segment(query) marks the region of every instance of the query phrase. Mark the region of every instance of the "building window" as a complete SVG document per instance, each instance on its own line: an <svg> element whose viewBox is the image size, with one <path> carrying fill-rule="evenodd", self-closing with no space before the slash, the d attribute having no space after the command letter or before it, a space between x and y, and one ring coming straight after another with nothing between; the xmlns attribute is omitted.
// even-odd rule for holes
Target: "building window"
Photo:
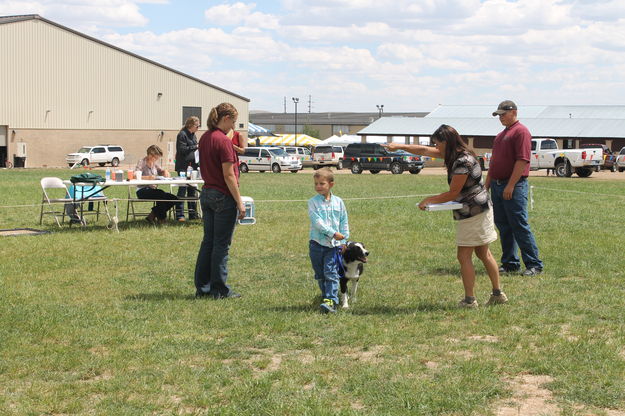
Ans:
<svg viewBox="0 0 625 416"><path fill-rule="evenodd" d="M200 128L202 125L202 108L200 107L187 107L183 106L182 109L182 125L184 126L185 123L188 118L188 117L195 116L200 120Z"/></svg>
<svg viewBox="0 0 625 416"><path fill-rule="evenodd" d="M563 139L563 149L574 149L575 147L575 140L573 139Z"/></svg>
<svg viewBox="0 0 625 416"><path fill-rule="evenodd" d="M487 149L492 149L494 138L492 137L475 137L473 142L473 146L474 148Z"/></svg>

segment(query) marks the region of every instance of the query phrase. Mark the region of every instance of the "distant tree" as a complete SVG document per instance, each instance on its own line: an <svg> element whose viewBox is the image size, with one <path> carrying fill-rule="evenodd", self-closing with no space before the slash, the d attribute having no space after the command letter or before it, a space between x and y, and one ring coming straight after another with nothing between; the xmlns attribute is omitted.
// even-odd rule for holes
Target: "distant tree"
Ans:
<svg viewBox="0 0 625 416"><path fill-rule="evenodd" d="M308 125L305 125L303 129L303 134L316 138L318 138L320 137L320 133L318 129L315 129Z"/></svg>

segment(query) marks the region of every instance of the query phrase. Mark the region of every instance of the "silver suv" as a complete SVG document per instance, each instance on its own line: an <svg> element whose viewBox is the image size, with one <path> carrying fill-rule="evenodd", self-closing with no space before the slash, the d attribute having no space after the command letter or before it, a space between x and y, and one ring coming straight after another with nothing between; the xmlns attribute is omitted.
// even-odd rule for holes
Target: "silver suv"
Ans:
<svg viewBox="0 0 625 416"><path fill-rule="evenodd" d="M342 160L344 153L343 147L334 145L319 145L315 147L313 155L313 168L317 169L324 166L335 166L337 170L343 169L343 164Z"/></svg>
<svg viewBox="0 0 625 416"><path fill-rule="evenodd" d="M117 167L121 161L125 160L125 153L122 147L117 145L110 145L84 146L75 153L71 153L66 156L66 161L70 167L71 167L78 163L87 166L93 163L97 163L101 166L105 166L105 164L110 163L112 167Z"/></svg>

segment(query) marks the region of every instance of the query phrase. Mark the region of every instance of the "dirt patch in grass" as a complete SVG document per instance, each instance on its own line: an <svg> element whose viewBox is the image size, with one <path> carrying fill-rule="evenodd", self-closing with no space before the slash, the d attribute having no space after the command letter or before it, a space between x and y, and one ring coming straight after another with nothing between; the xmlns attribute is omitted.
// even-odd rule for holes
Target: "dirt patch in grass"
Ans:
<svg viewBox="0 0 625 416"><path fill-rule="evenodd" d="M486 342L491 343L496 343L500 341L497 337L489 335L475 335L473 336L469 336L468 339L476 341Z"/></svg>
<svg viewBox="0 0 625 416"><path fill-rule="evenodd" d="M495 406L495 415L500 416L516 416L520 415L527 416L556 415L560 413L559 407L552 403L553 397L552 392L541 386L554 380L548 375L538 375L524 374L507 381L514 392L512 398L503 400Z"/></svg>

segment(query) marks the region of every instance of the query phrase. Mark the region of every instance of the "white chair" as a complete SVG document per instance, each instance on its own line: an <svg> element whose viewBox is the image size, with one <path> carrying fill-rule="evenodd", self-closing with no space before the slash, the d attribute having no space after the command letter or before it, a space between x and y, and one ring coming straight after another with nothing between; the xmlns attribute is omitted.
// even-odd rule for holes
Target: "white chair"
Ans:
<svg viewBox="0 0 625 416"><path fill-rule="evenodd" d="M53 215L59 227L64 223L64 217L70 214L65 210L68 206L72 207L75 205L80 205L80 210L69 210L78 216L82 225L86 224L84 216L88 214L92 215L96 215L96 220L99 219L100 207L101 201L104 205L105 212L110 222L111 220L107 204L108 200L105 196L97 197L92 197L84 199L76 198L75 202L66 186L60 178L52 177L44 177L40 182L43 192L40 217L40 224L42 224L44 214ZM84 203L90 203L97 204L97 210L84 212ZM84 190L84 187L76 187L80 196L88 195L89 190ZM62 190L52 195L53 189ZM58 220L60 215L61 221Z"/></svg>
<svg viewBox="0 0 625 416"><path fill-rule="evenodd" d="M60 178L52 177L43 177L40 182L43 192L40 217L40 226L42 223L44 214L49 215L53 215L59 228L64 221L65 211L65 205L60 203L67 203L69 200L69 193L64 183ZM47 191L53 189L63 189L63 197L57 198L58 194L51 196ZM61 222L59 222L58 216L61 216ZM44 207L49 210L44 211Z"/></svg>

